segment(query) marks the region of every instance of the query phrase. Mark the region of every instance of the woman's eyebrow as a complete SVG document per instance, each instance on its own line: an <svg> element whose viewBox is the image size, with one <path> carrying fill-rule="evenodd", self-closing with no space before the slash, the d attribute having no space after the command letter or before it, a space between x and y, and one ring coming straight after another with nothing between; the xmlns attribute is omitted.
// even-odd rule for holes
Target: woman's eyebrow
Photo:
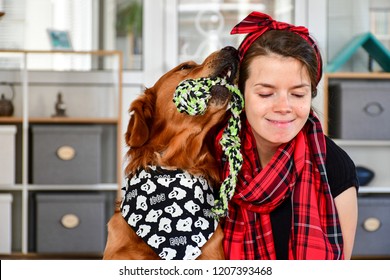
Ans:
<svg viewBox="0 0 390 280"><path fill-rule="evenodd" d="M254 86L258 86L270 88L276 88L274 85L266 83L255 83Z"/></svg>
<svg viewBox="0 0 390 280"><path fill-rule="evenodd" d="M277 87L271 84L265 83L257 83L253 85L255 86L259 86L269 88L275 88ZM310 87L311 85L306 83L302 83L302 84L295 85L289 88L291 89L295 89L307 87Z"/></svg>
<svg viewBox="0 0 390 280"><path fill-rule="evenodd" d="M310 84L302 83L303 84L296 85L290 88L292 89L296 89L301 88L308 87L312 86Z"/></svg>

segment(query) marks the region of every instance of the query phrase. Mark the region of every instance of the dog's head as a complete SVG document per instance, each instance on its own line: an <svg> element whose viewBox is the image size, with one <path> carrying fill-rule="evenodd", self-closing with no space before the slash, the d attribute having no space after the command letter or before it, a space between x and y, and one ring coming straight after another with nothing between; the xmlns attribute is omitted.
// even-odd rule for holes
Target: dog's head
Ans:
<svg viewBox="0 0 390 280"><path fill-rule="evenodd" d="M173 101L173 97L177 86L184 80L205 77L215 78L220 77L225 79L230 83L234 83L236 78L238 63L237 49L230 47L226 47L218 51L214 52L206 58L202 64L198 64L192 61L182 63L165 74L157 81L153 87L146 89L144 93L131 104L130 110L131 116L125 136L126 142L130 149L128 154L132 161L141 155L136 155L136 149L145 148L143 153L153 150L159 157L167 159L173 156L179 156L184 144L189 158L192 150L195 154L201 150L207 133L224 119L231 94L226 87L218 85L213 86L210 91L211 97L207 109L203 115L197 116L190 116L184 113L179 113ZM147 159L145 154L142 161L152 161ZM152 162L142 162L141 165L150 164ZM131 167L126 171L133 171ZM176 149L171 148L176 145ZM140 162L132 164L134 166Z"/></svg>

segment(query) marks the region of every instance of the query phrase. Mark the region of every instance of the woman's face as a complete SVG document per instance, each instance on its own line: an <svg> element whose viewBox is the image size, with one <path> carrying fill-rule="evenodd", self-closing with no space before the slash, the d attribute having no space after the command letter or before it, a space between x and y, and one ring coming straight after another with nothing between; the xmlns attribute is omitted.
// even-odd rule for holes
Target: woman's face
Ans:
<svg viewBox="0 0 390 280"><path fill-rule="evenodd" d="M250 124L257 143L257 147L277 149L278 146L293 139L303 127L307 120L311 109L311 82L306 67L299 61L290 57L284 57L274 54L256 57L251 63L249 67L249 74L248 79L245 84L245 110L248 121Z"/></svg>

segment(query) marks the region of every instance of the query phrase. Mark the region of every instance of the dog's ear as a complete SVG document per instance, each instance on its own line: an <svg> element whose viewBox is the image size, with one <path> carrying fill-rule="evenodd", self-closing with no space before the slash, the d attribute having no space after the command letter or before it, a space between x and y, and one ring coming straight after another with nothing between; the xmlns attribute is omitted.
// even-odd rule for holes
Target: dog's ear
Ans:
<svg viewBox="0 0 390 280"><path fill-rule="evenodd" d="M146 89L144 94L132 103L129 111L131 115L125 135L125 139L128 146L133 147L140 147L146 143L149 138L150 130L153 119L153 115L155 103L155 95L152 89Z"/></svg>

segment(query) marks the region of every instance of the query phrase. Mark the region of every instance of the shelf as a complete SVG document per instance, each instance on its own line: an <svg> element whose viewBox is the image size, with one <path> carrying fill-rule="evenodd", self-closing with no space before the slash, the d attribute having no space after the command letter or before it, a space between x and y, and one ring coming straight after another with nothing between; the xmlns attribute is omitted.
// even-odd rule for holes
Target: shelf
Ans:
<svg viewBox="0 0 390 280"><path fill-rule="evenodd" d="M33 117L28 119L28 122L33 124L40 123L70 123L75 124L79 123L88 124L117 124L119 119L115 118L85 118L63 117L64 118L56 117L50 118L44 117ZM3 123L22 123L23 119L20 117L0 117L0 124Z"/></svg>
<svg viewBox="0 0 390 280"><path fill-rule="evenodd" d="M361 186L358 193L390 193L390 179L389 175L390 165L390 137L386 134L388 130L381 128L386 126L388 117L387 116L388 96L383 96L388 92L390 77L390 73L326 73L324 77L324 130L352 159L356 166L364 167L374 172L374 176L367 186ZM382 104L384 113L381 112L373 118L364 109L370 104Z"/></svg>
<svg viewBox="0 0 390 280"><path fill-rule="evenodd" d="M9 185L0 185L0 191L21 191L25 189L29 191L118 191L118 184L115 183L111 184L95 184L73 185L75 184L69 185L38 185L30 184L25 187L21 184Z"/></svg>
<svg viewBox="0 0 390 280"><path fill-rule="evenodd" d="M73 118L67 117L65 118L29 118L28 121L30 123L71 123L78 124L76 123L95 124L117 124L119 119L115 118ZM0 124L5 123L21 123L23 122L23 118L13 117L0 117Z"/></svg>
<svg viewBox="0 0 390 280"><path fill-rule="evenodd" d="M22 123L23 121L22 117L0 117L0 124L3 123Z"/></svg>
<svg viewBox="0 0 390 280"><path fill-rule="evenodd" d="M36 117L32 118L29 118L29 122L32 123L73 123L100 124L104 124L102 123L109 124L117 124L119 119L115 118L81 118L65 117L61 118L59 117L47 118L43 117L41 118Z"/></svg>
<svg viewBox="0 0 390 280"><path fill-rule="evenodd" d="M390 136L388 126L390 117L389 113L390 73L325 73L324 78L324 130L350 157L356 166L370 170L374 175L366 185L361 185L358 190L358 205L359 211L356 230L353 257L358 259L363 258L375 258L388 256L390 252L387 239L389 229L390 193ZM363 171L361 175L363 179L370 176Z"/></svg>
<svg viewBox="0 0 390 280"><path fill-rule="evenodd" d="M59 54L80 55L85 55L106 56L110 56L121 55L120 51L114 50L97 50L87 51L59 50L27 50L7 49L0 49L0 53L29 54Z"/></svg>
<svg viewBox="0 0 390 280"><path fill-rule="evenodd" d="M69 260L84 260L82 259L89 260L101 260L104 254L100 254L96 253L97 254L89 253L72 253L64 254L66 253L57 254L51 253L53 254L35 253L24 253L12 252L14 253L6 254L0 254L0 260Z"/></svg>
<svg viewBox="0 0 390 280"><path fill-rule="evenodd" d="M16 185L0 185L0 191L19 191L23 190L23 185L19 184L14 184Z"/></svg>
<svg viewBox="0 0 390 280"><path fill-rule="evenodd" d="M369 147L376 147L380 146L384 147L389 146L390 148L390 140L353 140L337 139L333 139L335 143L341 146L353 146L358 147L356 146Z"/></svg>
<svg viewBox="0 0 390 280"><path fill-rule="evenodd" d="M12 231L11 258L41 258L43 254L34 254L35 245L36 224L34 208L38 202L32 194L51 192L51 197L57 197L66 193L75 197L81 193L98 195L104 212L98 219L110 217L114 211L114 204L122 182L122 134L121 130L122 104L122 53L118 51L76 51L24 50L0 50L0 57L10 58L19 71L9 71L5 68L0 71L0 80L15 84L14 116L0 117L0 126L12 125L17 127L14 145L8 144L14 151L15 161L8 166L15 165L15 181L4 180L0 187L0 193L11 193L15 198L12 205ZM83 159L96 154L94 148L99 149L99 158L90 157L100 168L100 180L83 180L79 182L97 182L93 184L29 184L34 176L33 164L40 164L35 162L34 149L38 143L43 143L41 150L47 152L50 140L38 142L31 127L44 124L54 131L58 127L73 126L79 128L67 141L72 142L75 137L80 141L75 141L79 150L85 152L86 147L93 147ZM64 94L65 109L72 108L65 113L70 117L53 117L53 104L57 105L59 92ZM81 133L96 125L99 129L99 135L93 146L86 136ZM34 68L34 65L40 65L42 58L59 63L53 65L51 70ZM89 163L84 162L78 164L77 173L86 176L84 166ZM81 247L76 249L73 255L82 255L85 248ZM66 169L67 165L59 172L73 176ZM63 180L57 182L78 182L77 180ZM74 205L81 204L70 200L66 202ZM82 232L86 237L95 232ZM56 140L63 140L61 136L55 136ZM48 171L44 174L56 176ZM103 222L101 230L106 230ZM54 256L46 256L52 260ZM66 128L66 134L71 129ZM52 152L49 157L56 155ZM79 62L85 62L82 66ZM46 181L36 181L42 183Z"/></svg>
<svg viewBox="0 0 390 280"><path fill-rule="evenodd" d="M362 186L360 187L359 188L359 194L390 194L390 186Z"/></svg>
<svg viewBox="0 0 390 280"><path fill-rule="evenodd" d="M326 77L329 79L330 78L351 79L390 79L390 73L380 72L364 73L363 71L362 73L356 72L337 72L335 73L326 73Z"/></svg>
<svg viewBox="0 0 390 280"><path fill-rule="evenodd" d="M118 190L118 184L104 184L82 185L56 185L52 184L54 185L28 185L27 188L30 191L87 191L85 190L92 191L114 191Z"/></svg>

